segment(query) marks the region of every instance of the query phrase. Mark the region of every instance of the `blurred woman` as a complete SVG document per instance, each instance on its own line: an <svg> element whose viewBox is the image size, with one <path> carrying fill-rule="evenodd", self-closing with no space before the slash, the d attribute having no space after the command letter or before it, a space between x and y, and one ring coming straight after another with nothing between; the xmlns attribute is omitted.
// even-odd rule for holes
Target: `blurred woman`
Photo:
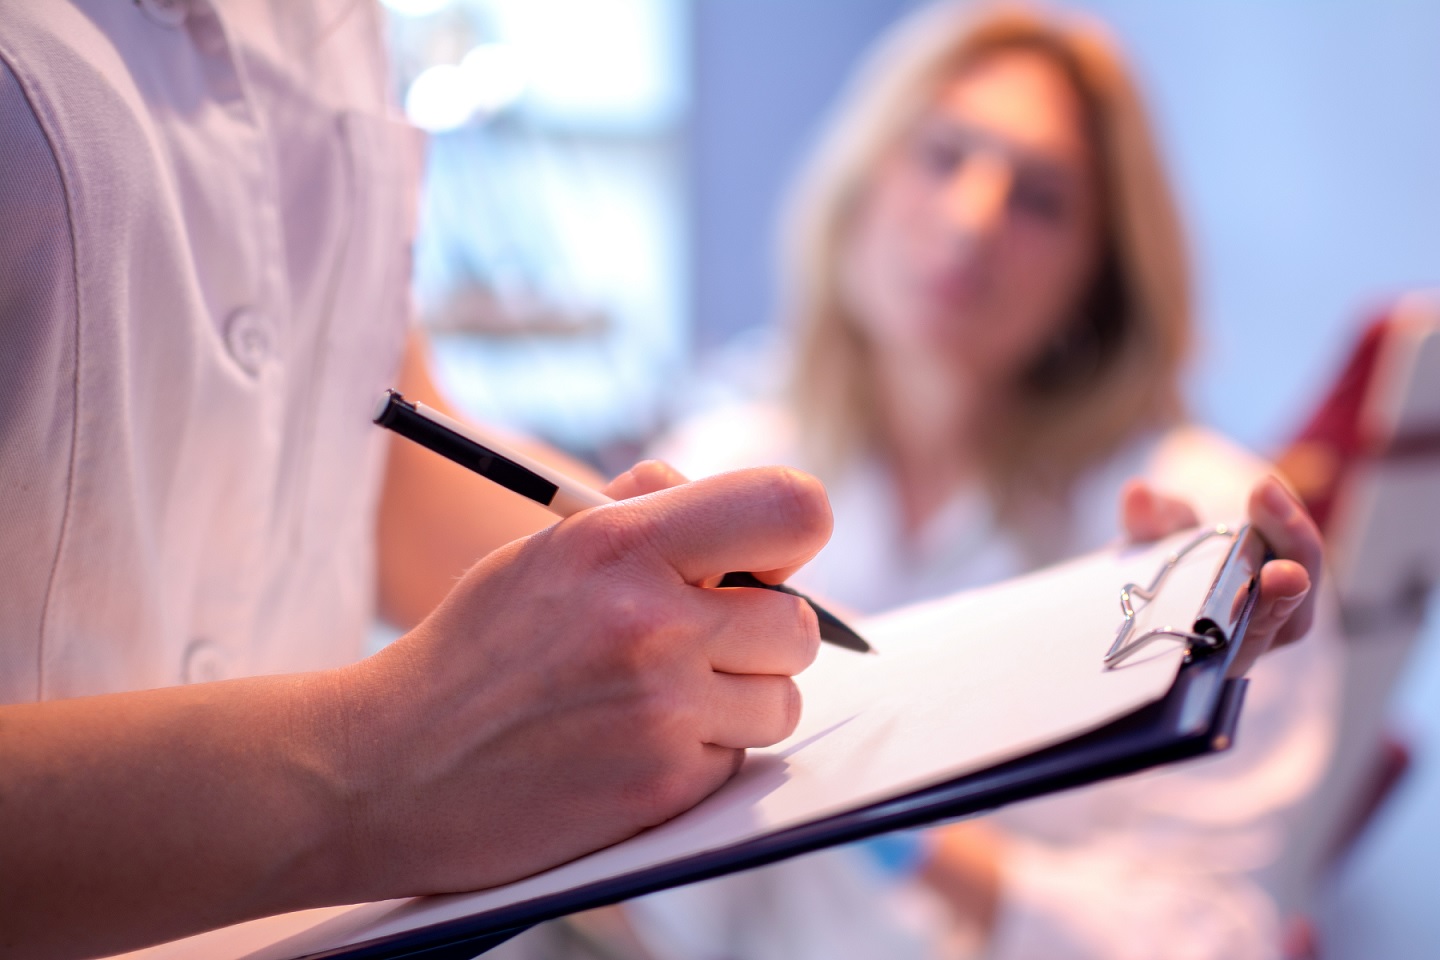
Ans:
<svg viewBox="0 0 1440 960"><path fill-rule="evenodd" d="M1119 534L1114 504L1130 476L1191 501L1206 522L1239 519L1263 464L1185 418L1179 380L1191 338L1190 287L1181 226L1141 103L1117 46L1092 24L1014 7L980 13L948 5L926 9L898 27L860 74L803 179L792 215L785 275L795 343L790 400L722 410L686 425L660 453L692 476L753 463L789 462L825 479L837 521L831 544L801 575L807 587L865 613L993 581L1105 545ZM945 953L958 930L988 956L1061 958L1272 957L1279 951L1281 922L1301 898L1305 866L1292 832L1329 755L1338 647L1323 631L1256 668L1236 749L1228 755L1008 809L979 824L942 829L907 842L891 840L652 897L626 908L638 935L658 957L924 956ZM1163 509L1139 487L1128 492L1132 510ZM909 906L884 907L904 890L919 891ZM940 903L946 923L916 916Z"/></svg>

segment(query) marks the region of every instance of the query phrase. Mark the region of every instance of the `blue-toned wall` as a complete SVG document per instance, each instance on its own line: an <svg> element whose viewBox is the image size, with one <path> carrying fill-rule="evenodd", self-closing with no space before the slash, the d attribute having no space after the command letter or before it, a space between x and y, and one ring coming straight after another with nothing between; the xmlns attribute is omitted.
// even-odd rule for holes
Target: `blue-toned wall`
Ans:
<svg viewBox="0 0 1440 960"><path fill-rule="evenodd" d="M910 4L904 0L692 0L691 102L689 156L692 232L691 302L697 345L702 351L720 345L737 331L772 320L772 222L786 185L822 114L860 50Z"/></svg>

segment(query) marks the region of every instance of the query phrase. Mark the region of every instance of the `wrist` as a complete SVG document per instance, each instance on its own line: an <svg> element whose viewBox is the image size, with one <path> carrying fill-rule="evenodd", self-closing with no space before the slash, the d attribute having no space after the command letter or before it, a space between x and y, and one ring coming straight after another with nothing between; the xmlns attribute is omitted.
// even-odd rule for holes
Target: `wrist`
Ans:
<svg viewBox="0 0 1440 960"><path fill-rule="evenodd" d="M376 762L376 744L386 742L370 704L370 679L358 664L349 667L288 677L283 727L276 736L283 738L284 779L292 785L292 808L297 811L292 833L294 839L284 896L292 903L285 910L384 899L378 865L385 860L375 849L375 811L382 803L384 764Z"/></svg>
<svg viewBox="0 0 1440 960"><path fill-rule="evenodd" d="M361 902L426 893L424 878L413 874L411 853L406 844L406 829L419 813L407 804L402 786L408 780L409 751L419 748L416 732L424 727L414 708L417 699L395 695L397 689L419 689L413 684L397 682L396 673L410 673L410 665L402 650L392 646L378 655L342 668L306 676L307 737L317 745L314 758L317 811L328 846L323 856L326 874L320 881L333 892L330 903Z"/></svg>

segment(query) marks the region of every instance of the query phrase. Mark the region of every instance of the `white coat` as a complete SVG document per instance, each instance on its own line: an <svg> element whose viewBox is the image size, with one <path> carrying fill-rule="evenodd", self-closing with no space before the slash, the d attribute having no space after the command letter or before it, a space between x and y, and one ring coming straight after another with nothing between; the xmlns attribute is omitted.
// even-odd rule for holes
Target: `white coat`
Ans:
<svg viewBox="0 0 1440 960"><path fill-rule="evenodd" d="M1010 838L1002 867L1002 904L995 933L983 956L1000 960L1261 960L1279 955L1282 923L1296 905L1285 858L1297 851L1288 834L1330 759L1339 691L1340 643L1332 622L1324 618L1305 641L1265 657L1254 670L1234 749L1230 753L1013 806L990 817ZM875 870L874 857L856 846L645 898L625 907L641 937L660 960L950 957L971 953L915 884ZM836 523L830 544L792 582L854 610L872 612L1021 574L1033 562L976 490L957 494L916 537L905 537L894 485L879 462L861 461L826 479ZM1080 479L1069 501L1045 517L1054 560L1098 548L1119 538L1119 493L1126 480L1136 475L1193 503L1205 522L1243 520L1249 490L1266 467L1210 431L1185 427L1139 439ZM692 477L764 462L802 466L793 419L771 406L729 407L687 424L656 452Z"/></svg>
<svg viewBox="0 0 1440 960"><path fill-rule="evenodd" d="M292 4L245 0L0 0L0 490L0 702L32 701L338 665L359 657L373 610L373 519L384 447L368 413L397 368L406 329L414 143L390 117L378 7L344 0Z"/></svg>

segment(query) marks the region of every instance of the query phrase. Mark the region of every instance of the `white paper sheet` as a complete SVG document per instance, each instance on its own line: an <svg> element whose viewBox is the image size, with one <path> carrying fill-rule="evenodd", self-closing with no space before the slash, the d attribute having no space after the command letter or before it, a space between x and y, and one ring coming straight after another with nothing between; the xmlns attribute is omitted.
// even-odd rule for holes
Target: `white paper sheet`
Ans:
<svg viewBox="0 0 1440 960"><path fill-rule="evenodd" d="M773 748L751 751L738 775L695 809L630 840L528 879L492 891L325 909L253 922L128 955L135 960L193 957L280 960L385 936L531 899L723 847L960 776L1077 736L1161 698L1172 685L1184 651L1159 643L1112 671L1101 662L1120 622L1119 589L1126 582L1148 583L1168 553L1194 535L1189 532L1150 547L1106 551L1036 574L865 621L858 627L878 651L868 656L824 645L816 664L799 679L806 706L796 734ZM1154 602L1140 611L1141 625L1190 627L1231 541L1216 537L1185 557Z"/></svg>

